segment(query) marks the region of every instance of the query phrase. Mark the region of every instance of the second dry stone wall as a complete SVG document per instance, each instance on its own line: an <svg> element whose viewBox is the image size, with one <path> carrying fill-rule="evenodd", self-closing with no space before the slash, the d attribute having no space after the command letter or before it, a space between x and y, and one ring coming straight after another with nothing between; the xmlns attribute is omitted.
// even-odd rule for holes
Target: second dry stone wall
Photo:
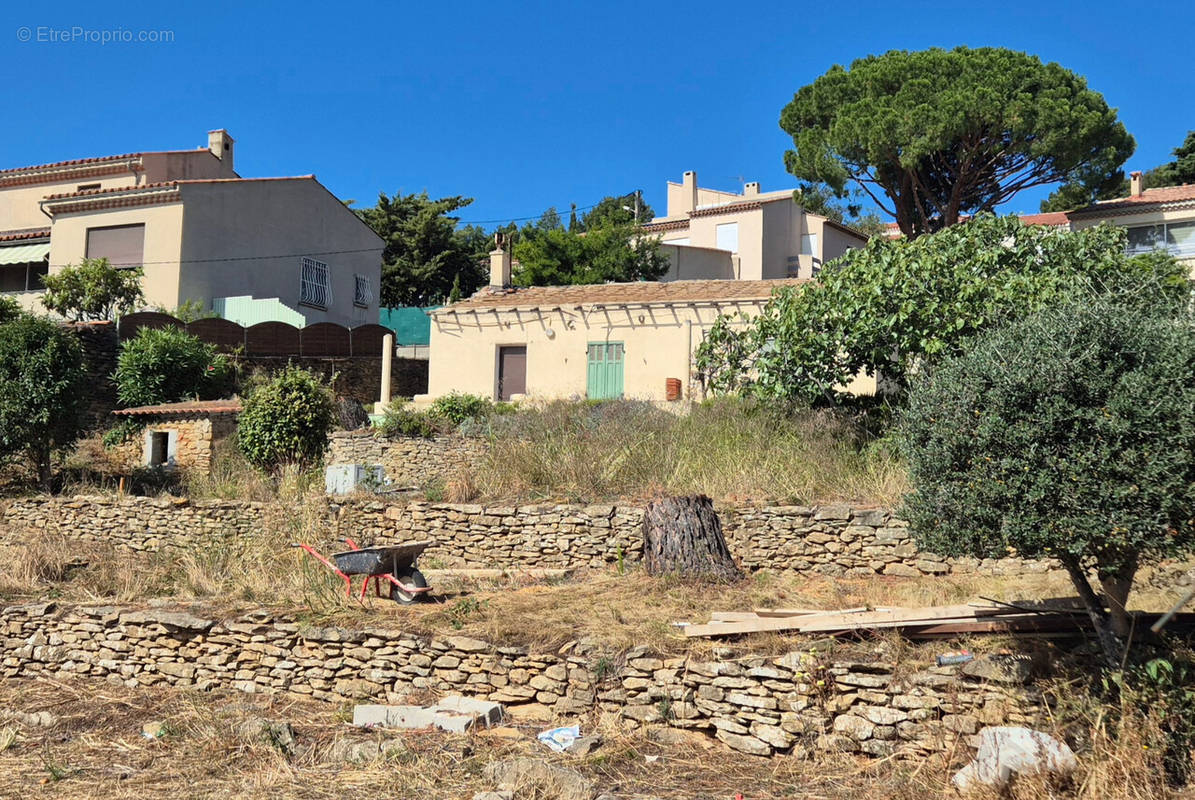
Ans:
<svg viewBox="0 0 1195 800"><path fill-rule="evenodd" d="M545 504L518 506L490 506L345 500L329 503L317 511L325 546L342 536L379 544L428 539L435 543L425 552L425 563L446 566L497 568L589 568L639 560L642 543L642 509L634 506ZM840 576L912 576L963 573L1012 574L1049 571L1053 562L1016 559L987 560L946 558L917 550L906 524L881 507L823 506L724 507L719 509L730 551L745 568L784 570ZM247 502L105 497L45 498L11 499L0 517L0 544L14 541L29 530L51 532L74 539L104 541L135 550L203 546L231 538L295 529L300 511L284 505Z"/></svg>

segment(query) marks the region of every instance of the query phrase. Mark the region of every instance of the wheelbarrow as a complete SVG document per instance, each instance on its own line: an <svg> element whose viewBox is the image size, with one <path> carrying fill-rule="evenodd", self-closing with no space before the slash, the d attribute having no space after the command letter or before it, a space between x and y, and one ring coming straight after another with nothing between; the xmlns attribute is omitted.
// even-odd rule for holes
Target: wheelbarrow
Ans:
<svg viewBox="0 0 1195 800"><path fill-rule="evenodd" d="M416 568L415 562L420 554L435 542L425 541L382 547L360 547L351 539L343 539L350 549L326 557L309 544L292 542L291 546L303 549L346 581L346 595L351 598L353 594L352 575L365 575L358 598L363 601L372 579L377 597L384 597L383 581L388 581L390 599L401 604L409 604L419 601L429 590L425 576Z"/></svg>

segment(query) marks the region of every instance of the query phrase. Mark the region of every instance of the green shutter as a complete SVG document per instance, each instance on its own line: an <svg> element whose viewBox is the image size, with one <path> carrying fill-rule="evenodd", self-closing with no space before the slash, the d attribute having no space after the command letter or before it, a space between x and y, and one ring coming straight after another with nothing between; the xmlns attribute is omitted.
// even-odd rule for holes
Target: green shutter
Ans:
<svg viewBox="0 0 1195 800"><path fill-rule="evenodd" d="M589 343L587 350L587 398L596 400L621 398L623 394L624 360L624 346L622 342Z"/></svg>

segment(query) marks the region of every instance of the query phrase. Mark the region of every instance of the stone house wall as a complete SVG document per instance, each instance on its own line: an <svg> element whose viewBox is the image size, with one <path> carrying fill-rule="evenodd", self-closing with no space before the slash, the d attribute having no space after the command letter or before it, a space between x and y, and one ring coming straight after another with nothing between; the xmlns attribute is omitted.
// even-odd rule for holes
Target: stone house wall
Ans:
<svg viewBox="0 0 1195 800"><path fill-rule="evenodd" d="M982 725L1042 723L1050 701L1038 688L1024 685L1030 664L1019 656L955 667L894 663L886 660L848 661L799 652L708 661L694 657L658 655L643 647L612 654L586 642L571 642L552 652L535 652L459 636L430 638L374 626L360 630L311 626L289 616L258 609L227 620L206 616L202 609L133 608L104 605L58 606L46 603L4 608L0 613L3 644L0 675L7 679L41 676L102 679L128 686L157 685L263 693L295 693L335 702L400 702L414 690L471 695L565 719L593 713L616 714L629 724L661 724L706 732L736 750L757 755L841 751L914 758L962 749Z"/></svg>
<svg viewBox="0 0 1195 800"><path fill-rule="evenodd" d="M173 434L176 438L172 468L196 470L205 474L210 471L214 444L234 433L236 426L236 413L219 413L186 416L176 414L140 417L145 423L143 430L119 447L117 454L129 470L147 466L146 457L148 437L154 433Z"/></svg>

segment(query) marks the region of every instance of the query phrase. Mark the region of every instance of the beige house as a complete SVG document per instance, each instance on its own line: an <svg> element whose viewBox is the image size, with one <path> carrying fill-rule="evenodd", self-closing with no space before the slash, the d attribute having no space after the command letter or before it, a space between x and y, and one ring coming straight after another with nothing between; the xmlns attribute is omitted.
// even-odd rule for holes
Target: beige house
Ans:
<svg viewBox="0 0 1195 800"><path fill-rule="evenodd" d="M254 317L252 309L285 309L287 321L332 322L350 326L377 322L382 240L311 175L280 178L242 178L233 170L234 142L225 130L210 131L207 147L196 150L130 154L0 170L0 291L13 296L27 308L40 311L41 277L87 258L107 258L115 267L143 267L146 306L173 309L190 300L209 310L234 306L249 310L241 325L271 320L268 310Z"/></svg>
<svg viewBox="0 0 1195 800"><path fill-rule="evenodd" d="M852 249L864 246L868 236L822 216L808 213L793 200L792 190L761 193L759 183L747 183L742 194L698 187L696 172L685 172L681 183L667 183L667 214L642 226L644 231L658 236L672 264L664 280L718 279L759 280L814 277L821 265Z"/></svg>
<svg viewBox="0 0 1195 800"><path fill-rule="evenodd" d="M1132 172L1130 183L1129 197L1099 202L1085 208L1068 213L1071 229L1080 229L1106 222L1127 228L1129 253L1147 252L1154 249L1164 249L1189 266L1195 279L1195 184L1149 189L1143 189L1141 172Z"/></svg>
<svg viewBox="0 0 1195 800"><path fill-rule="evenodd" d="M680 410L704 393L693 363L694 352L720 315L756 316L777 288L802 284L808 279L736 280L689 280L547 287L511 288L509 252L498 250L491 254L491 285L463 301L432 311L428 394L415 398L420 403L454 392L474 394L498 400L603 399L623 398L647 400ZM855 392L875 391L864 379L851 387Z"/></svg>

